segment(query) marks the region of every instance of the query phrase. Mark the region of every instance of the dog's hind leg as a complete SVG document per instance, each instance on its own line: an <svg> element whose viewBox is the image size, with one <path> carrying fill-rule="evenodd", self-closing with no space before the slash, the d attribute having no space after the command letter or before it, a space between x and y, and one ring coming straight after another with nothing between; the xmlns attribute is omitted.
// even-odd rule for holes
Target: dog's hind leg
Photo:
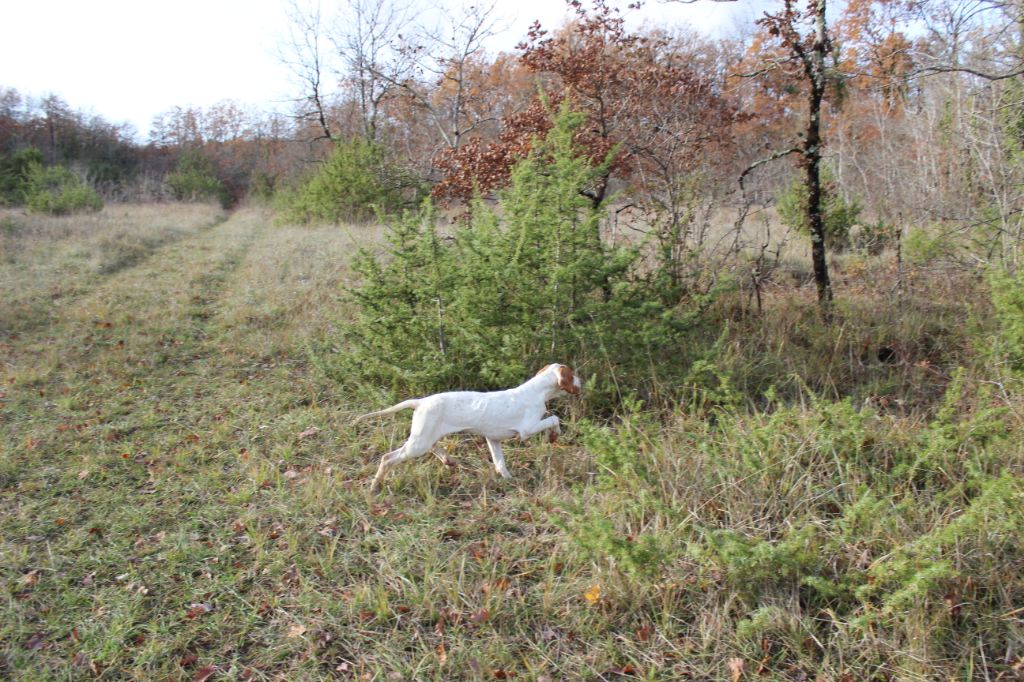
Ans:
<svg viewBox="0 0 1024 682"><path fill-rule="evenodd" d="M503 453L502 447L499 441L487 438L486 441L491 454L495 469L503 478L508 479L512 477L506 466Z"/></svg>
<svg viewBox="0 0 1024 682"><path fill-rule="evenodd" d="M421 438L410 437L401 447L382 456L377 472L373 479L370 489L372 493L379 489L388 469L401 462L421 456L430 451L434 443Z"/></svg>
<svg viewBox="0 0 1024 682"><path fill-rule="evenodd" d="M370 488L370 492L376 492L385 477L387 470L393 463L393 459L401 453L404 448L404 444L402 447L387 453L382 456L376 473L372 481Z"/></svg>

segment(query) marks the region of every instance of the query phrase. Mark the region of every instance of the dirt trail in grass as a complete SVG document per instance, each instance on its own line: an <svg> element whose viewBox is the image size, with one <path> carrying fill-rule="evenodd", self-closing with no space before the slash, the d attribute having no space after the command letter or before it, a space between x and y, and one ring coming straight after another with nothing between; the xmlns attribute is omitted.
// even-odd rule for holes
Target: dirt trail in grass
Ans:
<svg viewBox="0 0 1024 682"><path fill-rule="evenodd" d="M462 657L511 667L528 640L508 649L526 613L554 608L551 597L559 559L551 551L553 531L530 521L543 511L509 485L500 501L487 494L486 463L463 457L469 475L428 463L402 471L416 510L366 496L367 458L401 437L401 420L358 434L349 423L346 399L311 367L306 347L344 315L339 295L355 243L374 237L340 229L275 227L260 211L243 211L212 227L157 248L152 257L110 275L77 297L61 299L52 309L52 324L5 336L0 400L0 584L9 586L7 603L0 607L0 678L31 680L104 675L112 679L191 679L210 666L235 679L251 668L259 679L332 679L358 665L365 671L405 670L411 680L423 657L435 658L437 610L460 622L487 621L487 636L452 631L452 670L466 669ZM508 586L490 590L493 572L521 574L529 598L497 618ZM549 465L526 464L525 452L513 465L550 474Z"/></svg>
<svg viewBox="0 0 1024 682"><path fill-rule="evenodd" d="M0 627L0 641L13 644L0 660L0 678L20 669L59 669L81 649L112 667L124 658L124 627L157 639L137 659L135 672L178 663L194 632L162 632L164 617L176 621L189 599L201 601L208 585L195 594L186 585L205 581L201 554L209 553L206 537L232 531L229 521L243 513L242 500L224 499L243 485L255 491L268 475L281 482L281 471L266 469L261 452L280 440L291 451L293 439L276 435L301 432L307 417L289 415L289 409L314 403L302 390L303 365L294 329L316 304L314 283L327 284L322 272L311 278L296 250L315 246L316 233L293 234L272 226L268 214L246 210L217 225L156 249L151 256L102 279L88 290L56 302L46 326L28 326L2 340L4 381L0 394L0 581L15 585L20 575L43 575L46 579L18 599ZM162 585L160 596L149 595L149 587L123 594L127 574L135 585ZM153 551L156 537L167 543L158 560ZM39 641L27 648L19 645L26 632ZM186 589L180 595L168 587L185 581Z"/></svg>
<svg viewBox="0 0 1024 682"><path fill-rule="evenodd" d="M13 337L6 346L10 352L6 370L11 375L10 406L0 424L12 437L7 441L15 445L15 459L45 463L55 457L81 458L79 474L111 455L136 457L136 443L144 442L150 451L169 450L202 426L199 415L188 408L199 405L212 384L210 364L219 351L209 341L222 288L256 241L268 228L267 222L254 214L236 214L230 220L161 248L135 266L112 274L86 293L62 301L53 310L50 324Z"/></svg>
<svg viewBox="0 0 1024 682"><path fill-rule="evenodd" d="M0 289L9 290L0 302L0 334L34 333L41 328L60 323L62 311L75 307L76 302L123 271L142 266L177 242L220 224L227 216L211 206L195 205L171 208L158 204L111 208L95 215L79 216L44 216L7 212L6 220L13 228L0 236Z"/></svg>
<svg viewBox="0 0 1024 682"><path fill-rule="evenodd" d="M74 394L74 387L87 377L93 387L106 384L107 395L114 400L143 386L152 391L156 376L175 377L195 372L209 351L201 342L209 335L207 320L214 314L218 295L227 277L237 268L259 233L267 228L263 221L238 216L199 233L155 250L152 255L134 266L109 275L89 291L60 301L53 309L49 325L16 336L11 342L14 369L24 383L37 386L44 408L59 409L65 406L69 418L103 415L109 424L110 404L83 405ZM27 423L24 437L45 442L45 434L35 433ZM167 390L180 386L181 382L162 381L158 387Z"/></svg>

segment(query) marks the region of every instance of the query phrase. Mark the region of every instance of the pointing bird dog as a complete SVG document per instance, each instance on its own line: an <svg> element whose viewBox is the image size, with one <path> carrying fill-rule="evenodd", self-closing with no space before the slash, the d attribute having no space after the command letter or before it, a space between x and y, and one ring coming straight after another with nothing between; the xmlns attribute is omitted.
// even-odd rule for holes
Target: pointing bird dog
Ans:
<svg viewBox="0 0 1024 682"><path fill-rule="evenodd" d="M377 491L389 468L403 461L419 457L433 450L436 442L446 435L459 432L467 432L483 436L486 440L496 471L505 478L512 478L504 461L501 441L516 437L523 440L548 429L551 442L555 441L560 432L557 416L546 416L546 402L563 393L578 394L581 388L580 380L569 367L559 364L550 364L541 369L535 376L515 388L490 392L447 392L404 401L386 409L360 416L356 421L370 417L390 414L406 409L414 408L409 438L401 447L383 455L370 489ZM444 463L448 461L444 454L434 451Z"/></svg>

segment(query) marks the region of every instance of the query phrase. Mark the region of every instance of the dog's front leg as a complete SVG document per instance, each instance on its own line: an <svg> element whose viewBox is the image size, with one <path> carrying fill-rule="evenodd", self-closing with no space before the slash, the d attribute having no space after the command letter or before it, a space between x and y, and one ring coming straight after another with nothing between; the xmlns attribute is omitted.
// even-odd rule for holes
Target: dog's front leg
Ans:
<svg viewBox="0 0 1024 682"><path fill-rule="evenodd" d="M454 462L447 455L446 451L440 447L435 446L431 451L440 461L444 465L450 467L454 466Z"/></svg>
<svg viewBox="0 0 1024 682"><path fill-rule="evenodd" d="M520 439L524 440L544 430L550 430L549 437L549 441L553 443L556 441L561 432L559 419L555 416L551 416L537 422L533 425L522 431L519 434Z"/></svg>

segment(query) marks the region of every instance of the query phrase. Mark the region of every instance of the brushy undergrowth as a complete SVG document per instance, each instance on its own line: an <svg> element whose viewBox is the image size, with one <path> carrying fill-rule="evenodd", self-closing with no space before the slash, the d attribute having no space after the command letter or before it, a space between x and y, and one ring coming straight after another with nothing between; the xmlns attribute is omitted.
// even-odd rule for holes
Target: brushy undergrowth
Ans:
<svg viewBox="0 0 1024 682"><path fill-rule="evenodd" d="M477 439L457 436L444 442L458 465L449 469L427 459L397 468L381 498L366 494L377 456L404 438L408 420L351 426L351 415L378 406L360 402L308 363L309 350L336 336L345 308L338 291L356 281L347 264L356 230L272 227L269 216L248 210L203 230L188 206L161 219L183 231L128 267L62 269L58 233L38 230L15 250L23 305L4 321L0 397L0 677L15 680L71 679L408 680L812 679L855 680L1014 679L1024 665L1024 490L1024 404L1020 371L1007 358L1021 318L1014 296L990 299L987 283L917 274L896 297L884 256L868 262L870 286L838 283L843 308L832 327L822 327L805 292L771 288L760 318L726 295L707 312L720 328L687 364L674 403L625 398L612 418L583 398L553 405L566 424L562 441L508 444L511 483L496 478ZM46 310L46 325L31 323L36 310ZM48 286L35 286L29 273L41 273Z"/></svg>
<svg viewBox="0 0 1024 682"><path fill-rule="evenodd" d="M54 215L65 215L77 213L99 211L103 206L103 201L95 190L68 168L60 165L47 167L39 166L34 167L31 173L26 194L26 206L29 211Z"/></svg>

